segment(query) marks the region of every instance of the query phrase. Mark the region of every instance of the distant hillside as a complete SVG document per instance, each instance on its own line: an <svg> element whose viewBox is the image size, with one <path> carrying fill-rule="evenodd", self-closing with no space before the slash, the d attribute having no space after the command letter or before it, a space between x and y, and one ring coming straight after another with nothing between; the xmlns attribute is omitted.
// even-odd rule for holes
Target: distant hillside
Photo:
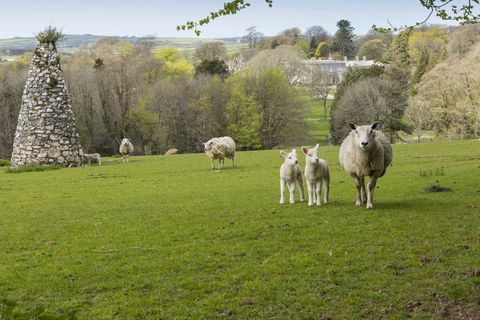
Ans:
<svg viewBox="0 0 480 320"><path fill-rule="evenodd" d="M190 54L200 45L208 42L217 41L221 41L225 43L228 52L233 52L237 51L244 45L240 43L240 37L222 38L217 39L211 38L203 38L193 37L189 38L173 37L157 37L155 40L155 47L174 46L186 54ZM17 55L30 51L32 51L36 44L36 37L14 37L16 38L4 39L0 39L0 54ZM92 45L100 40L109 37L105 36L85 34L87 35L65 35L64 39L63 39L57 43L57 47L60 51L67 52L72 52L82 47ZM136 43L142 39L139 37L120 36L121 39L132 43Z"/></svg>

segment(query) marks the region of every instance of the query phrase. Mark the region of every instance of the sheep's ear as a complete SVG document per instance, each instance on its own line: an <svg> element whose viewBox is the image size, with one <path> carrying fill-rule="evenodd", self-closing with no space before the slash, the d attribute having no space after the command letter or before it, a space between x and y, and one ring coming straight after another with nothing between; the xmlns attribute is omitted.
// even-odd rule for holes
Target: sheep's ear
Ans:
<svg viewBox="0 0 480 320"><path fill-rule="evenodd" d="M357 126L357 125L351 122L348 122L348 126L353 130L356 130Z"/></svg>
<svg viewBox="0 0 480 320"><path fill-rule="evenodd" d="M372 129L375 130L379 128L380 128L380 122L374 122L371 126Z"/></svg>
<svg viewBox="0 0 480 320"><path fill-rule="evenodd" d="M292 151L291 152L295 154L296 154L296 149L292 149Z"/></svg>
<svg viewBox="0 0 480 320"><path fill-rule="evenodd" d="M308 152L308 148L304 146L301 147L302 152L306 155Z"/></svg>
<svg viewBox="0 0 480 320"><path fill-rule="evenodd" d="M318 149L319 148L319 144L316 144L314 148L314 149Z"/></svg>
<svg viewBox="0 0 480 320"><path fill-rule="evenodd" d="M280 151L281 156L284 158L286 158L286 154L287 155L284 151Z"/></svg>

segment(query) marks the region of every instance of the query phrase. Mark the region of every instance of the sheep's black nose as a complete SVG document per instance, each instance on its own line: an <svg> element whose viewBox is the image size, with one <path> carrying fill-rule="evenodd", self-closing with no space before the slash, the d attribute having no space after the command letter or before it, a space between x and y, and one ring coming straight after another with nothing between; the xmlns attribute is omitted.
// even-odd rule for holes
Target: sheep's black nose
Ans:
<svg viewBox="0 0 480 320"><path fill-rule="evenodd" d="M295 160L295 164L298 164L298 160Z"/></svg>
<svg viewBox="0 0 480 320"><path fill-rule="evenodd" d="M363 142L361 143L363 146L367 146L368 144L368 142Z"/></svg>

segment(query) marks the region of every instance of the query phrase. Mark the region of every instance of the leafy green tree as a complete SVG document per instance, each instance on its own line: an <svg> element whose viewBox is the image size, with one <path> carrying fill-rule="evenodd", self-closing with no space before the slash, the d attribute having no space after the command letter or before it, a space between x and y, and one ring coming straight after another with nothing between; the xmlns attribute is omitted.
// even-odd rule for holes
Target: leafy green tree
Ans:
<svg viewBox="0 0 480 320"><path fill-rule="evenodd" d="M185 75L193 75L194 71L194 67L186 60L176 48L172 47L164 47L156 51L155 56L158 59L164 61L164 66L163 71L164 75L173 77Z"/></svg>
<svg viewBox="0 0 480 320"><path fill-rule="evenodd" d="M352 57L355 50L355 46L353 40L354 35L353 33L354 29L351 25L350 21L346 20L341 20L337 22L337 27L338 29L335 35L332 45L332 51L336 51L348 57Z"/></svg>
<svg viewBox="0 0 480 320"><path fill-rule="evenodd" d="M329 56L330 52L330 44L327 42L320 42L317 47L315 51L314 56L316 58L326 58Z"/></svg>
<svg viewBox="0 0 480 320"><path fill-rule="evenodd" d="M246 91L245 80L240 74L237 74L228 79L227 83L230 89L230 98L226 106L227 126L227 132L236 142L239 147L256 148L260 146L260 128L261 122L260 107L252 96L249 96Z"/></svg>
<svg viewBox="0 0 480 320"><path fill-rule="evenodd" d="M212 76L214 75L218 75L221 77L226 77L229 73L227 65L225 61L224 60L216 59L211 59L209 60L204 60L199 63L195 68L195 73L196 75L207 74Z"/></svg>

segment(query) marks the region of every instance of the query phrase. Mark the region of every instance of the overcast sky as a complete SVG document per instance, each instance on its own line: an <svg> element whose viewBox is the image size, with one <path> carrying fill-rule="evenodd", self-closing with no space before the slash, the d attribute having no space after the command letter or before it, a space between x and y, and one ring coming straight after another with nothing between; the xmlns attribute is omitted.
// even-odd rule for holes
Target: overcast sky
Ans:
<svg viewBox="0 0 480 320"><path fill-rule="evenodd" d="M152 34L162 37L181 37L194 36L193 32L176 32L176 26L188 20L198 19L223 6L223 0L172 0L168 1L158 0L85 0L78 1L68 0L0 0L0 38L20 37L28 37L41 30L48 24L62 28L66 34L128 35L142 36ZM252 6L234 16L219 18L202 29L202 37L226 37L243 35L246 28L253 26L266 35L274 35L290 27L298 27L303 30L312 25L320 25L333 34L336 29L336 22L341 19L347 19L351 21L356 34L365 34L374 23L380 26L387 26L388 19L393 25L412 24L425 18L428 12L419 4L419 0L336 0L274 0L274 7L269 9L263 0L251 0ZM437 23L442 20L433 17L430 22Z"/></svg>

